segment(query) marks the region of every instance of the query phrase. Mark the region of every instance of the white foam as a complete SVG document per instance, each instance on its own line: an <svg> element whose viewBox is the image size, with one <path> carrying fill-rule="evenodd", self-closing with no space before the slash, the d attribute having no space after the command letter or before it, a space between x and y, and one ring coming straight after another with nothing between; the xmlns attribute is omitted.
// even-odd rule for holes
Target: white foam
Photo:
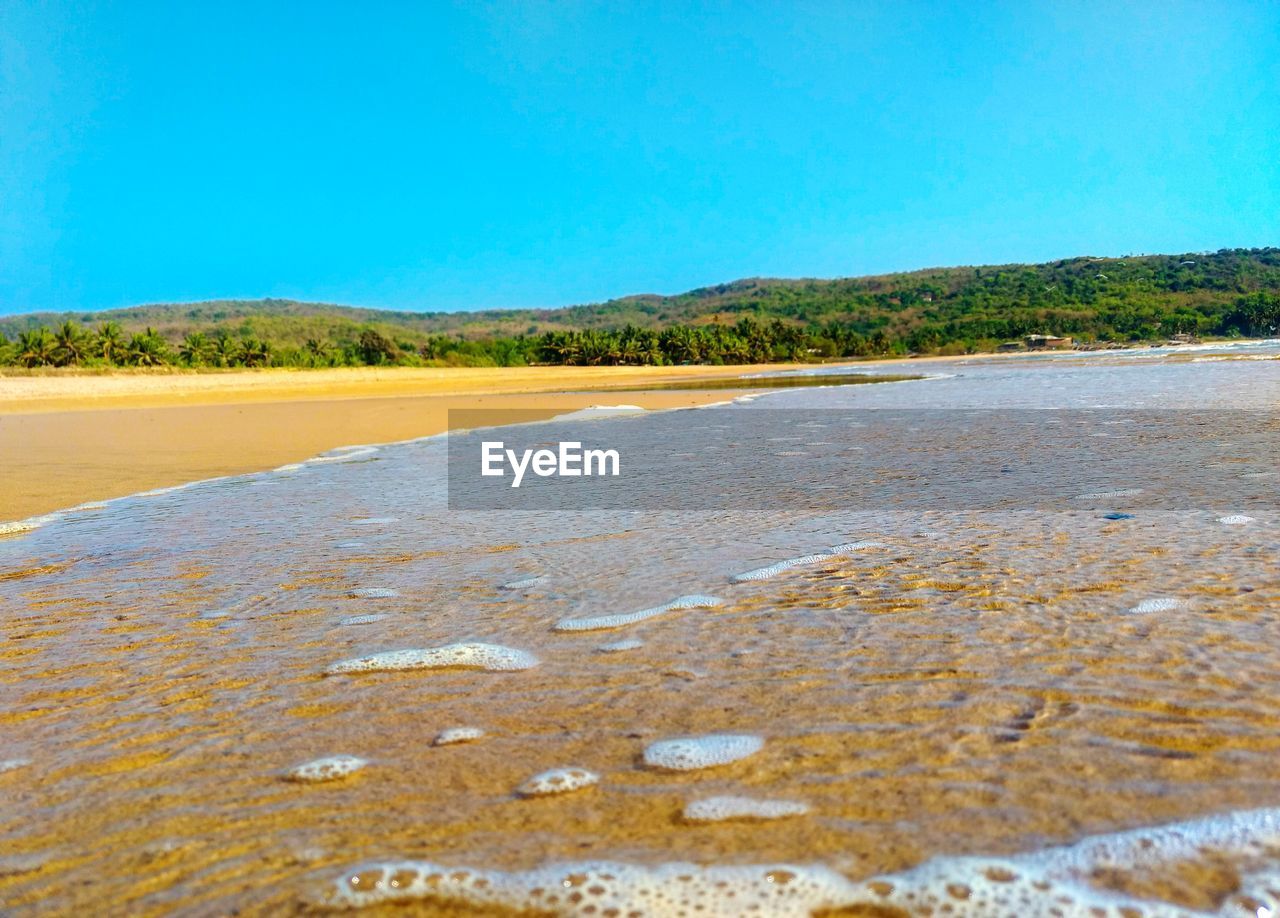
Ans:
<svg viewBox="0 0 1280 918"><path fill-rule="evenodd" d="M778 800L767 800L738 796L718 796L691 802L684 808L683 815L686 820L697 822L713 822L740 819L754 819L767 820L802 815L809 811L808 805L801 802Z"/></svg>
<svg viewBox="0 0 1280 918"><path fill-rule="evenodd" d="M482 729L474 727L457 727L447 729L438 734L433 742L433 746L441 746L471 742L481 738L486 734Z"/></svg>
<svg viewBox="0 0 1280 918"><path fill-rule="evenodd" d="M940 857L908 870L855 882L821 865L697 866L681 862L650 866L603 862L551 865L524 872L470 870L413 861L381 863L343 875L324 897L324 904L346 908L416 900L493 910L499 908L567 916L626 914L728 918L746 914L804 917L823 910L860 909L857 913L970 918L1184 918L1195 915L1265 916L1277 901L1280 876L1272 849L1280 843L1280 809L1237 812L1183 823L1089 837L1076 844L1010 857ZM1242 870L1239 886L1214 913L1205 913L1090 886L1087 880L1099 872L1157 866L1200 857L1205 851L1255 859L1269 857L1272 864Z"/></svg>
<svg viewBox="0 0 1280 918"><path fill-rule="evenodd" d="M640 648L644 646L644 642L636 639L629 639L603 644L596 649L600 652L609 654L618 653Z"/></svg>
<svg viewBox="0 0 1280 918"><path fill-rule="evenodd" d="M273 471L276 473L286 473L296 471L305 467L304 463L290 463L277 467Z"/></svg>
<svg viewBox="0 0 1280 918"><path fill-rule="evenodd" d="M359 541L351 540L337 543L335 547L342 549L351 549L364 547L366 543Z"/></svg>
<svg viewBox="0 0 1280 918"><path fill-rule="evenodd" d="M537 575L511 581L500 585L499 589L506 591L518 591L528 589L539 585L545 582L549 579L546 575Z"/></svg>
<svg viewBox="0 0 1280 918"><path fill-rule="evenodd" d="M1217 518L1217 522L1227 525L1246 525L1249 523L1254 522L1254 518L1246 515L1237 514Z"/></svg>
<svg viewBox="0 0 1280 918"><path fill-rule="evenodd" d="M354 626L370 624L386 619L388 617L383 614L364 614L360 615L350 616L339 621L338 625L345 626Z"/></svg>
<svg viewBox="0 0 1280 918"><path fill-rule="evenodd" d="M46 514L17 521L0 523L0 535L23 533L34 530L58 518L58 514Z"/></svg>
<svg viewBox="0 0 1280 918"><path fill-rule="evenodd" d="M723 604L723 600L713 596L697 595L682 596L662 605L629 613L609 615L583 619L563 619L554 626L556 631L583 631L607 629L633 624L672 611L718 607Z"/></svg>
<svg viewBox="0 0 1280 918"><path fill-rule="evenodd" d="M555 416L551 421L568 421L601 419L625 416L632 416L646 413L646 409L639 406L622 404L624 405L597 405Z"/></svg>
<svg viewBox="0 0 1280 918"><path fill-rule="evenodd" d="M762 737L751 735L725 734L708 734L701 736L666 740L653 743L645 749L643 757L646 766L667 770L684 771L719 766L740 760L759 752L765 744Z"/></svg>
<svg viewBox="0 0 1280 918"><path fill-rule="evenodd" d="M382 598L393 598L400 595L397 590L386 588L360 588L349 591L347 595L351 598L363 598L367 599Z"/></svg>
<svg viewBox="0 0 1280 918"><path fill-rule="evenodd" d="M516 790L519 795L527 797L553 795L567 793L583 789L597 784L599 780L598 775L585 769L577 767L566 767L546 771L529 778Z"/></svg>
<svg viewBox="0 0 1280 918"><path fill-rule="evenodd" d="M653 867L605 862L559 864L513 873L448 867L412 860L377 864L344 874L323 898L326 906L360 906L418 900L492 910L500 908L584 918L588 915L642 914L652 918L697 914L705 918L736 918L745 913L797 918L824 910L859 909L857 914L948 915L952 918L1183 918L1208 914L1264 917L1280 898L1276 865L1241 872L1239 886L1214 913L1201 913L1154 900L1142 900L1087 885L1088 878L1098 871L1156 866L1202 856L1203 851L1257 858L1280 843L1280 809L1260 809L1163 826L1089 837L1075 844L1007 858L958 857L933 859L915 868L855 882L825 867L790 864L706 867L674 862Z"/></svg>
<svg viewBox="0 0 1280 918"><path fill-rule="evenodd" d="M351 461L363 458L378 452L378 448L370 445L358 445L337 448L321 455L307 459L305 463L310 464Z"/></svg>
<svg viewBox="0 0 1280 918"><path fill-rule="evenodd" d="M1107 491L1093 492L1077 495L1075 499L1107 499L1111 498L1135 496L1144 492L1142 488L1127 488Z"/></svg>
<svg viewBox="0 0 1280 918"><path fill-rule="evenodd" d="M783 560L767 566L740 573L730 578L731 582L740 583L770 579L794 568L809 566L831 561L845 555L864 550L885 547L883 543L867 540L847 543L835 546L826 551Z"/></svg>
<svg viewBox="0 0 1280 918"><path fill-rule="evenodd" d="M1169 611L1185 605L1183 601L1175 598L1159 597L1144 600L1127 611L1132 614L1145 614Z"/></svg>
<svg viewBox="0 0 1280 918"><path fill-rule="evenodd" d="M31 764L30 758L11 758L9 759L0 760L0 774L21 768Z"/></svg>
<svg viewBox="0 0 1280 918"><path fill-rule="evenodd" d="M393 517L370 517L357 519L351 521L352 525L385 525L399 522L399 518Z"/></svg>
<svg viewBox="0 0 1280 918"><path fill-rule="evenodd" d="M605 862L583 862L549 866L523 872L460 870L426 862L405 861L377 864L343 875L325 898L324 904L343 908L419 900L464 905L487 911L501 908L562 916L642 915L651 918L697 915L701 918L738 918L747 913L775 918L805 918L819 910L832 908L851 897L853 885L828 868L790 865L701 867L685 863L644 866Z"/></svg>
<svg viewBox="0 0 1280 918"><path fill-rule="evenodd" d="M529 652L500 645L480 642L466 642L425 649L408 649L386 652L339 662L332 665L324 672L328 675L441 668L460 668L479 669L496 672L526 670L538 664L538 659Z"/></svg>
<svg viewBox="0 0 1280 918"><path fill-rule="evenodd" d="M288 780L305 783L319 783L342 779L350 776L361 770L368 764L366 760L354 756L340 755L317 759L298 766L290 770L286 776Z"/></svg>

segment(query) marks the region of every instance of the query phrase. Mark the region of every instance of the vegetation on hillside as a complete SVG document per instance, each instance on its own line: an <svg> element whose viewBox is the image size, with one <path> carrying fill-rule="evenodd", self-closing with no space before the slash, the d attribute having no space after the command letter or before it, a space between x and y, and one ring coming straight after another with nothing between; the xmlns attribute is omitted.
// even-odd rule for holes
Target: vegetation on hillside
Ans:
<svg viewBox="0 0 1280 918"><path fill-rule="evenodd" d="M961 353L992 349L1001 342L1035 333L1070 335L1082 341L1132 342L1164 339L1180 333L1202 336L1270 336L1280 330L1280 248L1223 250L1216 253L1103 259L1079 258L1043 264L934 269L905 274L837 280L745 280L670 297L638 296L565 309L443 313L393 312L272 300L148 306L97 314L35 314L0 319L0 364L27 366L319 367L361 365L451 365L740 363L916 353Z"/></svg>

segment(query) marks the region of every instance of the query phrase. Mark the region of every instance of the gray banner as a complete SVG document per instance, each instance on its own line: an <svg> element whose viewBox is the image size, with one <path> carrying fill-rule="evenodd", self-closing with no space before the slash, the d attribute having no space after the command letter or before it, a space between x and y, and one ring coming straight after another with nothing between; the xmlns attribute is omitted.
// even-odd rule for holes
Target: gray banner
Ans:
<svg viewBox="0 0 1280 918"><path fill-rule="evenodd" d="M1121 511L1127 507L1170 510L1209 509L1233 514L1276 507L1280 476L1280 412L1214 410L807 410L730 407L640 414L632 417L563 420L498 427L510 414L485 411L451 411L448 450L449 506L458 509L535 510L641 509L974 510L1020 509Z"/></svg>

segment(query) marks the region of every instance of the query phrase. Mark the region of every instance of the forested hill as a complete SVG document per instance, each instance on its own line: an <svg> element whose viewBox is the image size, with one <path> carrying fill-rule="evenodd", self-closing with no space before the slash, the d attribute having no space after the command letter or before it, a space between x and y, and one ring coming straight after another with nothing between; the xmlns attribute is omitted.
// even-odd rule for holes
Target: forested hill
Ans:
<svg viewBox="0 0 1280 918"><path fill-rule="evenodd" d="M833 280L747 279L672 296L637 295L595 304L545 310L495 310L475 312L399 312L277 300L232 301L144 306L98 313L43 313L0 318L0 331L15 348L18 335L42 327L119 325L126 336L151 333L156 343L176 347L191 334L268 344L275 355L298 352L286 362L434 362L454 355L459 362L577 361L583 340L605 351L588 362L655 362L739 358L744 350L756 357L782 343L785 354L843 355L978 350L1032 333L1069 335L1081 340L1130 341L1163 339L1180 332L1196 335L1269 335L1280 325L1280 248L1263 248L1123 258L1075 258L1040 264L928 269L909 273ZM656 332L677 328L709 343L662 356L651 346ZM624 358L599 342L634 341ZM369 348L373 333L389 346Z"/></svg>

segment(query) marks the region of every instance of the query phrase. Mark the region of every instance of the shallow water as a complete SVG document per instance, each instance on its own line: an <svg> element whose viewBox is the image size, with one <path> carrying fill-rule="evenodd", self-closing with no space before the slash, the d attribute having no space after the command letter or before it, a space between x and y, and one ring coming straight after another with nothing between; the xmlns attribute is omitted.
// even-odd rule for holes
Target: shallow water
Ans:
<svg viewBox="0 0 1280 918"><path fill-rule="evenodd" d="M736 482L744 501L712 510L449 511L442 438L371 449L352 449L273 473L224 479L76 511L0 541L0 796L0 907L18 914L290 914L320 909L358 876L387 892L471 900L481 912L522 904L575 915L617 912L735 914L806 914L811 907L881 908L880 914L1049 914L1261 913L1280 849L1279 817L1269 811L1152 835L1088 842L1090 836L1280 806L1279 517L1274 503L1205 507L1169 499L1176 482L1139 482L1103 497L1133 517L1114 521L1048 493L1007 511L778 505L769 476ZM1141 355L975 361L948 368L949 377L889 385L790 390L707 414L767 455L804 451L750 435L763 409L964 408L1275 408L1280 397L1280 362ZM462 643L499 645L470 659L520 660L521 668L438 668L325 675L344 660ZM692 802L720 797L804 804L782 819L696 822L682 816ZM646 764L645 750L666 740L710 736L711 764L679 771ZM343 779L291 782L293 768L339 755L368 763ZM599 776L561 793L520 795L527 781L558 768ZM1256 483L1275 473L1274 457L1252 455L1213 473ZM591 420L613 441L653 436L653 418ZM432 745L443 731L464 726L484 732L469 743ZM838 494L840 466L800 464L797 476L823 474ZM556 630L557 623L617 617L607 630ZM416 897L410 907L432 915L462 907ZM543 864L603 862L610 866L536 873ZM529 895L548 883L568 885L555 903ZM982 883L1019 887L1005 906ZM836 435L815 427L799 434L825 441Z"/></svg>

